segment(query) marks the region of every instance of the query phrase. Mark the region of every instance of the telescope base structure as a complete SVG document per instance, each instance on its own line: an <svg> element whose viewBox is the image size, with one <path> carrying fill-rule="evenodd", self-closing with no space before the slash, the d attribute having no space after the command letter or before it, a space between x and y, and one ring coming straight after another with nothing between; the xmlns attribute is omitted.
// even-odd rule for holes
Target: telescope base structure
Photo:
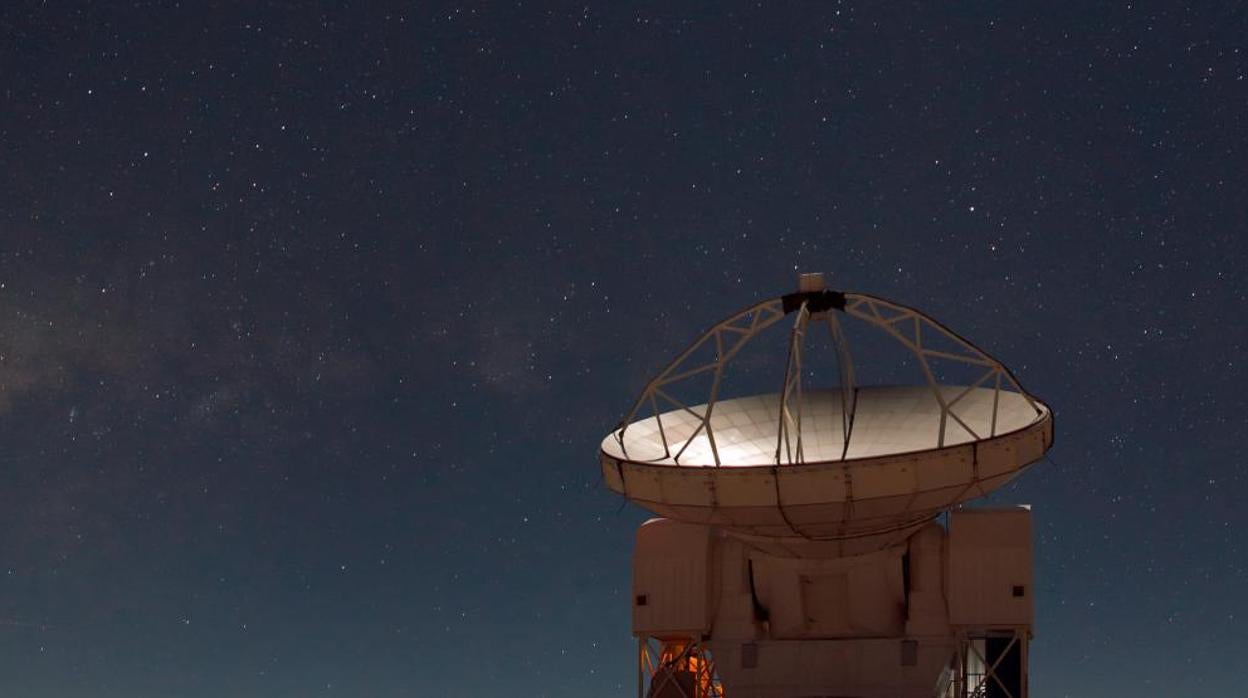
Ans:
<svg viewBox="0 0 1248 698"><path fill-rule="evenodd" d="M821 559L778 557L716 528L658 518L645 523L638 531L633 570L633 633L639 639L638 698L795 698L813 696L872 698L1027 698L1027 655L1033 620L1032 526L1029 508L963 509L949 513L947 526L932 522L898 545L871 554Z"/></svg>

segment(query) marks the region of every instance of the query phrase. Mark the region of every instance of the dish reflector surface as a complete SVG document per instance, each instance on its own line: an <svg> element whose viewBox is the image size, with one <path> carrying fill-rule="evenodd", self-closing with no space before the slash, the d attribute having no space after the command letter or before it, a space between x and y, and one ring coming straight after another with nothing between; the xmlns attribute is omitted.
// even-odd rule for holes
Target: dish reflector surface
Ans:
<svg viewBox="0 0 1248 698"><path fill-rule="evenodd" d="M600 462L607 487L660 515L687 522L714 525L762 549L784 555L822 557L866 553L900 542L942 511L995 490L1042 456L1052 444L1052 415L1048 407L1024 390L1007 367L943 325L912 308L864 294L828 291L808 285L800 292L754 304L712 327L649 382L621 424L601 442ZM788 354L783 359L783 392L721 399L724 369L753 337L784 320L791 320ZM908 350L921 376L914 386L862 386L855 383L854 361L841 321L865 322ZM805 389L803 362L807 334L826 325L835 346L841 384L828 389ZM698 377L711 379L705 402L687 405L673 395L677 386ZM968 368L974 378L965 385L942 385L933 367L942 361Z"/></svg>
<svg viewBox="0 0 1248 698"><path fill-rule="evenodd" d="M941 426L939 405L929 389L917 386L859 388L851 439L845 448L843 411L839 391L818 391L804 395L802 431L805 463L829 462L928 451L936 444ZM699 431L700 420L688 410L674 410L633 422L619 440L614 433L603 439L602 452L610 457L633 462L686 467L716 467L709 437ZM722 467L761 466L775 465L780 415L780 394L769 394L722 400L716 404L710 420ZM959 402L961 419L973 432L956 425L945 433L946 447L978 440L976 435L991 432L995 398L997 402L996 432L1007 433L1032 426L1048 416L1047 410L1037 411L1018 393L1002 392L998 397L992 389L972 388ZM677 464L674 451L665 448L662 434L675 443L693 439ZM941 392L947 401L966 390L965 386L941 386ZM691 412L706 412L706 404L691 407Z"/></svg>

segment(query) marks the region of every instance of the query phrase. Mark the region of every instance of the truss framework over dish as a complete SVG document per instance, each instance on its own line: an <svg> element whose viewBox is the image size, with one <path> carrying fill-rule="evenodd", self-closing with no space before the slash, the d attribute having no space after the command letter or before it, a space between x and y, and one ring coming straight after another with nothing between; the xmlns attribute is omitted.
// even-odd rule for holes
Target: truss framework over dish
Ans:
<svg viewBox="0 0 1248 698"><path fill-rule="evenodd" d="M690 445L700 437L705 438L715 466L723 464L712 419L727 366L750 341L791 314L795 316L789 335L789 348L780 398L774 461L775 465L807 463L802 441L803 367L806 340L813 324L826 326L836 350L840 376L841 460L846 459L852 438L858 391L852 354L839 315L849 316L879 330L910 352L939 410L939 425L932 448L942 448L954 428L977 440L998 436L997 417L1002 390L1019 394L1039 416L1044 411L1003 364L939 322L910 307L867 294L821 290L793 293L759 302L718 323L691 344L648 382L613 435L626 457L625 431L639 419L654 417L663 450L662 458L678 465ZM994 393L987 433L977 432L959 412L959 402L974 391L990 386ZM978 376L951 395L943 389L933 369L933 361L944 361L975 369ZM686 402L672 395L672 387L709 373L711 378L706 403ZM672 411L688 413L698 426L684 439L669 439L662 415ZM698 356L709 349L710 359Z"/></svg>

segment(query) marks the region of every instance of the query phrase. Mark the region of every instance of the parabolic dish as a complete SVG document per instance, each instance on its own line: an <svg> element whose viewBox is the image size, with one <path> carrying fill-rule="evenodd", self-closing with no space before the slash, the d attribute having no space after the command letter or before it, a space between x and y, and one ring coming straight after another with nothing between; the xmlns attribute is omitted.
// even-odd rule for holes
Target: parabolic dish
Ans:
<svg viewBox="0 0 1248 698"><path fill-rule="evenodd" d="M760 548L790 556L830 556L865 553L898 543L941 512L997 489L1041 457L1053 442L1051 410L1025 391L1003 365L940 324L913 309L867 295L815 289L765 301L740 312L712 328L649 383L619 428L602 440L600 460L606 486L643 507L668 518L716 526ZM719 399L724 368L755 335L787 318L792 318L788 356L783 360L784 392ZM903 386L861 386L854 383L853 361L840 322L845 317L861 319L909 349L920 371L918 384ZM803 390L802 359L807 332L826 323L837 346L842 381L829 389ZM712 377L707 401L688 405L673 396L674 386L695 376ZM938 362L965 364L977 378L966 385L942 385L932 366Z"/></svg>

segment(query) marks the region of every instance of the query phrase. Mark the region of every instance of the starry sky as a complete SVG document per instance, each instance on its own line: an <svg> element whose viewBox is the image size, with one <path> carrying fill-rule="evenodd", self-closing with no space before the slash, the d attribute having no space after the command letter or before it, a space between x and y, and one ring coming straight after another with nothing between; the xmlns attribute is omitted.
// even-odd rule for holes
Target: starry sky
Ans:
<svg viewBox="0 0 1248 698"><path fill-rule="evenodd" d="M1248 647L1248 481L1241 444L1247 439L1248 11L1239 2L1002 2L998 3L468 3L2 3L0 22L0 693L16 696L625 696L635 689L628 591L632 534L646 512L623 504L599 482L597 446L650 374L706 326L747 303L793 290L796 271L826 271L831 285L916 304L1001 359L1056 410L1058 437L1051 458L994 498L1035 506L1038 609L1032 686L1037 696L1227 695L1241 693Z"/></svg>

